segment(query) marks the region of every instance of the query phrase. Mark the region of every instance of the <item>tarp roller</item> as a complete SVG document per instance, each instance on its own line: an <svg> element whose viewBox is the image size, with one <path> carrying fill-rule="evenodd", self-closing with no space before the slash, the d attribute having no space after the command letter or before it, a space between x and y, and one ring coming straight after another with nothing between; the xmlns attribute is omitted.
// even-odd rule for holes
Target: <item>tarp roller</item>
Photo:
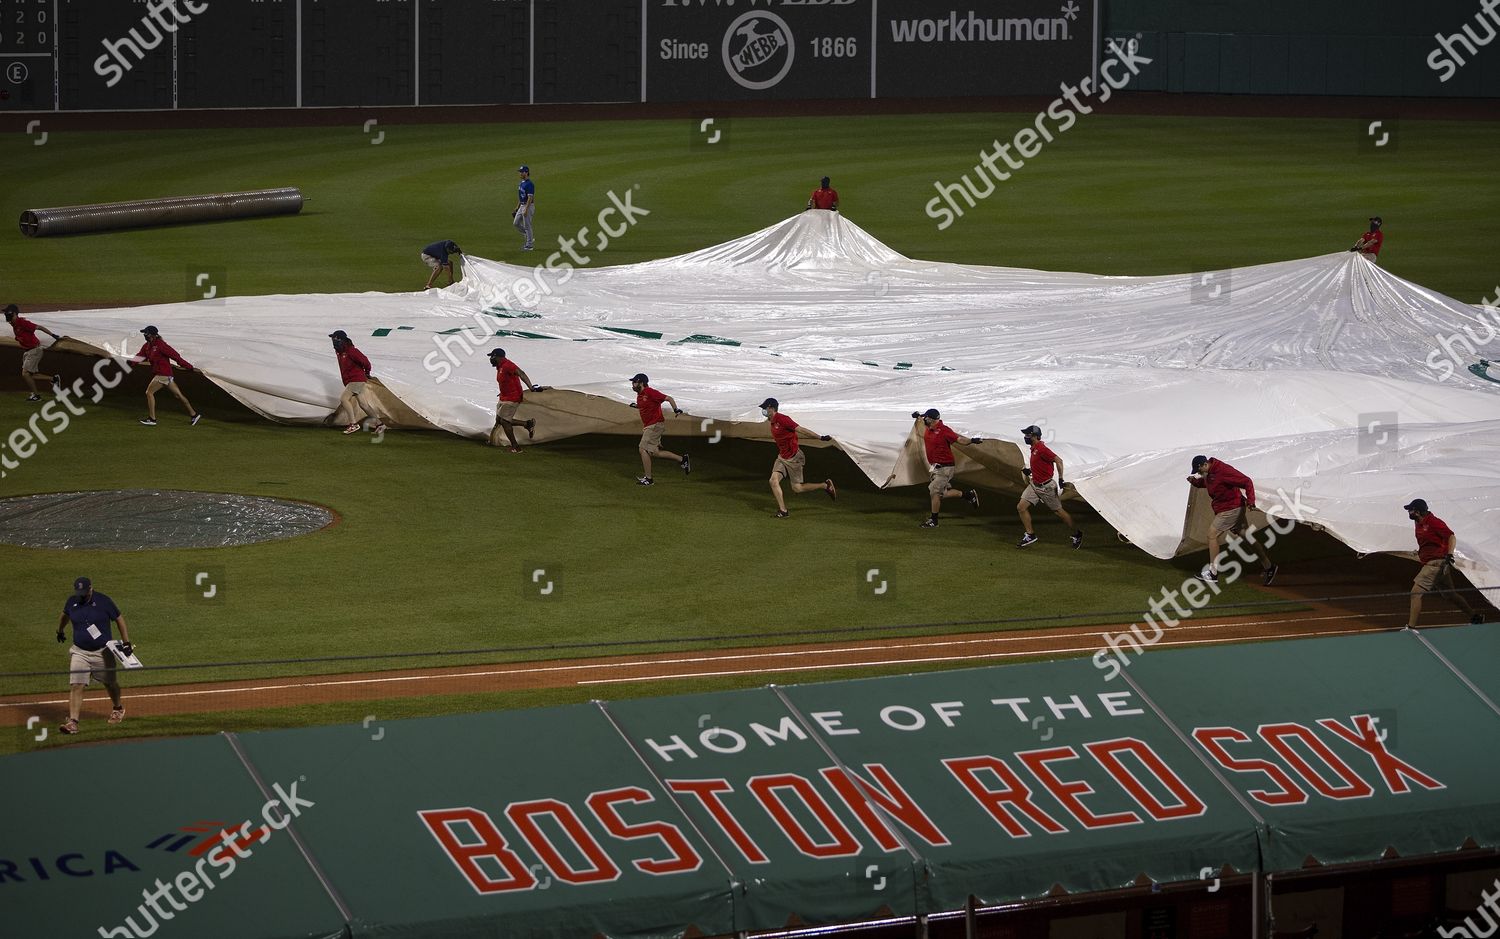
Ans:
<svg viewBox="0 0 1500 939"><path fill-rule="evenodd" d="M153 226L293 214L300 212L304 198L297 187L189 196L180 196L111 203L31 209L21 212L19 224L21 233L29 237L40 237Z"/></svg>

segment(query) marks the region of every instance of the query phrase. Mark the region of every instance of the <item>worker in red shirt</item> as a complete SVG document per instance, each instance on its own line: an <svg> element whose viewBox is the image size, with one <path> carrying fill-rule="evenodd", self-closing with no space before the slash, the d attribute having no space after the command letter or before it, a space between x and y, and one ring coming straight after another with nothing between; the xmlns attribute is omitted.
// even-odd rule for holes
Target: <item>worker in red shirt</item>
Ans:
<svg viewBox="0 0 1500 939"><path fill-rule="evenodd" d="M1265 547L1250 536L1240 534L1245 528L1248 509L1255 507L1254 481L1225 462L1199 454L1192 459L1192 474L1186 479L1193 487L1207 489L1214 515L1209 527L1208 540L1209 562L1200 575L1205 581L1218 582L1219 536L1228 534L1250 545L1261 562L1264 586L1271 585L1280 567L1273 564Z"/></svg>
<svg viewBox="0 0 1500 939"><path fill-rule="evenodd" d="M340 329L329 334L336 355L341 378L344 384L338 406L331 419L336 423L345 410L349 411L350 421L342 432L346 435L358 433L367 417L376 420L371 432L381 434L386 428L374 409L373 401L365 386L373 370L369 359L353 345L346 332Z"/></svg>
<svg viewBox="0 0 1500 939"><path fill-rule="evenodd" d="M1360 253L1371 260L1378 263L1378 256L1383 243L1382 220L1379 216L1369 218L1370 226L1369 231L1361 235L1350 251Z"/></svg>
<svg viewBox="0 0 1500 939"><path fill-rule="evenodd" d="M820 187L812 192L807 204L807 209L817 209L838 211L838 203L839 199L837 191L830 186L830 178L826 176L820 179Z"/></svg>
<svg viewBox="0 0 1500 939"><path fill-rule="evenodd" d="M768 418L773 439L779 451L770 476L770 486L778 507L776 518L785 518L789 516L781 486L783 478L788 479L794 493L824 490L832 501L837 499L837 491L832 479L825 479L822 484L804 483L805 453L801 450L798 439L799 432L824 442L830 441L832 437L825 435L813 435L789 417L780 413L777 399L768 397L760 405L763 416Z"/></svg>
<svg viewBox="0 0 1500 939"><path fill-rule="evenodd" d="M1411 590L1408 629L1416 629L1425 593L1438 590L1468 617L1471 624L1483 623L1483 616L1471 606L1455 586L1452 574L1456 536L1446 523L1431 513L1425 500L1418 497L1403 507L1415 524L1415 535L1418 546L1418 558L1422 565L1415 579Z"/></svg>
<svg viewBox="0 0 1500 939"><path fill-rule="evenodd" d="M1070 540L1073 549L1081 548L1084 534L1061 504L1061 494L1065 484L1063 479L1064 463L1043 441L1041 428L1035 424L1022 429L1023 438L1030 448L1029 467L1022 469L1029 482L1016 506L1024 527L1024 533L1017 547L1025 548L1039 541L1034 533L1029 508L1039 502L1049 508L1073 530Z"/></svg>
<svg viewBox="0 0 1500 939"><path fill-rule="evenodd" d="M38 393L35 379L39 377L47 379L51 383L54 394L60 390L62 385L60 376L46 375L39 372L43 349L36 335L38 331L45 333L55 341L61 338L56 334L21 316L19 309L15 304L9 304L3 310L6 322L12 327L16 341L23 352L22 363L22 376L30 391L27 401L39 401L42 396Z"/></svg>
<svg viewBox="0 0 1500 939"><path fill-rule="evenodd" d="M512 428L519 423L526 431L530 440L534 435L535 420L530 418L521 423L515 420L516 413L524 397L523 388L528 386L534 392L542 391L542 387L531 382L529 376L507 357L504 348L495 348L489 354L489 363L495 368L499 391L495 425L490 434L489 441L492 446L498 446L498 435L502 430L509 443L509 452L517 453L521 452Z"/></svg>
<svg viewBox="0 0 1500 939"><path fill-rule="evenodd" d="M146 426L156 426L158 422L156 418L155 393L164 386L180 401L190 416L190 425L196 425L201 419L201 414L197 412L174 382L172 364L189 371L194 369L160 335L156 326L147 326L140 331L145 338L145 342L132 361L138 363L150 363L153 375L146 389L146 397L148 408L148 417L139 422Z"/></svg>
<svg viewBox="0 0 1500 939"><path fill-rule="evenodd" d="M675 415L683 414L674 398L649 387L649 377L643 373L638 373L630 379L632 389L636 394L636 400L630 406L639 410L643 428L638 448L643 468L643 476L637 479L638 484L644 486L653 485L651 466L653 458L658 457L678 461L685 475L691 473L690 456L686 453L680 456L660 448L665 426L665 421L661 406L662 402L668 402L672 407Z"/></svg>
<svg viewBox="0 0 1500 939"><path fill-rule="evenodd" d="M977 489L961 491L951 486L955 470L955 458L950 445L956 443L965 446L981 443L983 438L976 437L970 438L958 434L941 421L939 410L930 408L924 412L913 412L912 417L916 422L916 429L922 432L926 460L929 465L930 516L921 524L922 528L938 528L941 499L947 498L962 498L977 509L979 502Z"/></svg>

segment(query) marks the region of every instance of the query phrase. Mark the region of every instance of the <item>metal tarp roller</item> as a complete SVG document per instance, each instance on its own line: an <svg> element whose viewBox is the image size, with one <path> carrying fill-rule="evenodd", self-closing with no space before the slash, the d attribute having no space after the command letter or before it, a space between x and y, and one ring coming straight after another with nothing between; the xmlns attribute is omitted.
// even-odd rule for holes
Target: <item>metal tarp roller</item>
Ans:
<svg viewBox="0 0 1500 939"><path fill-rule="evenodd" d="M254 191L171 197L112 203L32 209L21 212L19 225L22 235L40 237L162 225L225 220L299 213L302 207L303 197L298 187Z"/></svg>

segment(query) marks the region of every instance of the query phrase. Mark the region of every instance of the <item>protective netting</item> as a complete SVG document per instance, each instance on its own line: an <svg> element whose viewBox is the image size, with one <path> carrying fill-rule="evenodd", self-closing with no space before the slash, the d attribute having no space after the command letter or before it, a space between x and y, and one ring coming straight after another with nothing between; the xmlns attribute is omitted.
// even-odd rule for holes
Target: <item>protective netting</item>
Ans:
<svg viewBox="0 0 1500 939"><path fill-rule="evenodd" d="M266 497L223 493L169 490L131 489L29 495L0 500L0 543L39 548L131 551L176 548L228 547L289 538L319 530L334 522L334 513L321 506Z"/></svg>

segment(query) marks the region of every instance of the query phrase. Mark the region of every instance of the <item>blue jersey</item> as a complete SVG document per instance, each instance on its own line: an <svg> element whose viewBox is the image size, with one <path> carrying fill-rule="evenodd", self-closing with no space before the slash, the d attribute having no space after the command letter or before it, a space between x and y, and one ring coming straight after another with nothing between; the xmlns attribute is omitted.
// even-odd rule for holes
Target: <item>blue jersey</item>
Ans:
<svg viewBox="0 0 1500 939"><path fill-rule="evenodd" d="M450 251L457 248L451 241L435 242L423 249L423 253L438 260L440 264L448 264ZM448 247L453 244L453 248Z"/></svg>
<svg viewBox="0 0 1500 939"><path fill-rule="evenodd" d="M64 613L73 624L73 644L83 651L101 651L111 638L111 622L121 615L115 603L107 596L95 590L87 601L77 597L70 597L65 604Z"/></svg>
<svg viewBox="0 0 1500 939"><path fill-rule="evenodd" d="M528 178L520 181L518 188L518 204L523 205L528 201L528 197L534 197L535 189L534 183Z"/></svg>

